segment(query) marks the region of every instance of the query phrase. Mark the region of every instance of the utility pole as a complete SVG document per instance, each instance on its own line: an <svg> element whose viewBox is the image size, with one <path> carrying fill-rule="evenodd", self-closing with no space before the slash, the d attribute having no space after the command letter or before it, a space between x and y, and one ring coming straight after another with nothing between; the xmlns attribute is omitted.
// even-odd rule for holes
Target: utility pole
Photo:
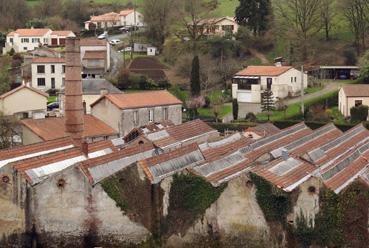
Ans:
<svg viewBox="0 0 369 248"><path fill-rule="evenodd" d="M305 115L304 111L305 113L304 108L304 67L302 64L301 69L301 111L303 119L304 119L304 113Z"/></svg>

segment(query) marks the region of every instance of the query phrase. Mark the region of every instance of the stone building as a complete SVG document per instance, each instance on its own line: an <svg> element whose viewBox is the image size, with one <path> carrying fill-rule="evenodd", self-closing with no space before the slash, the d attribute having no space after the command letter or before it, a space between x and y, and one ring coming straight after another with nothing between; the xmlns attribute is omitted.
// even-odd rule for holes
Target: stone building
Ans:
<svg viewBox="0 0 369 248"><path fill-rule="evenodd" d="M124 94L108 94L103 96L91 105L91 113L98 118L106 123L120 133L121 137L127 134L134 128L139 127L154 122L170 121L175 124L179 124L182 123L182 102L172 95L167 91L149 91L145 92Z"/></svg>

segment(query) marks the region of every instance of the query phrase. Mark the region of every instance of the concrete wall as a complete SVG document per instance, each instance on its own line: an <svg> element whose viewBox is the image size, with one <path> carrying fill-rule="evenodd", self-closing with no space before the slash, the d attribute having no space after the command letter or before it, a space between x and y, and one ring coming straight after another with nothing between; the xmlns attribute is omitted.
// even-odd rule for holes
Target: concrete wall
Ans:
<svg viewBox="0 0 369 248"><path fill-rule="evenodd" d="M46 247L75 247L79 245L87 247L94 246L101 246L98 244L105 244L109 247L131 243L139 243L145 240L150 236L149 231L140 224L131 221L116 205L115 201L111 199L99 185L91 186L87 179L77 167L71 167L51 177L37 186L33 187L32 211L34 224L39 237L40 243ZM60 186L61 180L65 180L63 186Z"/></svg>
<svg viewBox="0 0 369 248"><path fill-rule="evenodd" d="M91 114L104 122L114 129L116 131L120 133L121 133L121 110L108 100L105 98L98 103L94 105L91 109Z"/></svg>
<svg viewBox="0 0 369 248"><path fill-rule="evenodd" d="M32 63L31 67L32 79L32 84L31 86L40 90L46 91L52 88L51 83L51 78L55 78L55 89L61 89L63 85L63 81L65 77L65 73L63 71L63 64L65 67L65 63ZM37 66L39 66L40 65L45 67L45 73L41 74L37 73ZM38 86L37 81L38 78L45 78L45 86ZM51 70L52 65L56 66L55 67L55 73L52 73Z"/></svg>
<svg viewBox="0 0 369 248"><path fill-rule="evenodd" d="M192 243L199 239L199 237L206 237L213 234L221 238L222 242L227 242L227 239L232 240L232 237L238 237L235 239L242 243L242 239L252 240L256 242L264 240L267 241L270 239L270 230L268 224L265 219L262 211L257 203L255 194L256 190L252 185L247 183L249 180L247 176L242 176L229 182L227 187L215 203L213 203L210 208L207 209L205 215L200 219L191 227L187 231L184 235L172 235L168 240L167 245L171 247L182 247L186 245L186 243ZM243 247L241 246L231 246L234 247Z"/></svg>
<svg viewBox="0 0 369 248"><path fill-rule="evenodd" d="M27 127L23 125L22 126L22 144L25 145L33 144L36 143L44 141Z"/></svg>
<svg viewBox="0 0 369 248"><path fill-rule="evenodd" d="M25 184L17 174L13 173L13 169L10 165L6 165L0 168L0 247L2 242L4 242L3 238L8 238L9 236L20 235L24 233L26 228L25 201L26 201ZM6 182L6 177L10 181Z"/></svg>
<svg viewBox="0 0 369 248"><path fill-rule="evenodd" d="M35 111L39 112L42 111L46 111L47 97L41 95L27 88L23 88L10 95L7 97L0 100L0 111L7 115L14 115L15 113L30 112Z"/></svg>
<svg viewBox="0 0 369 248"><path fill-rule="evenodd" d="M315 217L319 210L319 196L320 190L323 184L321 180L317 178L313 177L307 181L302 184L295 190L298 195L295 205L293 207L293 211L289 214L287 218L289 223L293 223L296 224L297 217L302 215L307 220L307 224L314 226L315 224ZM312 192L308 189L314 189L314 192Z"/></svg>
<svg viewBox="0 0 369 248"><path fill-rule="evenodd" d="M144 26L144 16L140 13L136 11L131 13L126 16L120 16L121 22L121 26L136 26L140 27Z"/></svg>

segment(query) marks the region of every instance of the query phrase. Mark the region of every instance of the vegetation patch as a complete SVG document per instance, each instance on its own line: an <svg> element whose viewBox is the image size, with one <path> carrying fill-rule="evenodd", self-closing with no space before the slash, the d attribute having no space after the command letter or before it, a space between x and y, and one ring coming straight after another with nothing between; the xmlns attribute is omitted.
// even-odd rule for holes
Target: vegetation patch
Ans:
<svg viewBox="0 0 369 248"><path fill-rule="evenodd" d="M178 232L184 232L189 227L194 224L194 221L203 215L208 208L217 200L226 187L226 183L218 187L214 187L202 178L191 174L182 174L173 176L173 181L170 192L169 208L168 215L162 226L163 231L170 236L170 234Z"/></svg>
<svg viewBox="0 0 369 248"><path fill-rule="evenodd" d="M117 207L119 207L122 211L126 211L128 209L128 205L126 201L122 198L122 193L121 186L117 177L113 176L112 177L105 179L101 182L101 185L104 190L108 195L111 198L116 202Z"/></svg>
<svg viewBox="0 0 369 248"><path fill-rule="evenodd" d="M291 202L289 198L288 194L279 189L276 188L271 184L267 181L261 177L251 172L251 178L257 190L256 193L256 197L257 201L263 212L265 217L268 222L272 222L276 221L281 223L282 225L286 224L286 218L291 209Z"/></svg>

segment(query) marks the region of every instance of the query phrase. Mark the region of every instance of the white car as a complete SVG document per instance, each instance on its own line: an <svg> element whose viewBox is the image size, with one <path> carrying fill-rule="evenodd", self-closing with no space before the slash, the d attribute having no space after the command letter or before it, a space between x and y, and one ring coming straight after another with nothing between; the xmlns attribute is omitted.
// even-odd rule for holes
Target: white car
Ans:
<svg viewBox="0 0 369 248"><path fill-rule="evenodd" d="M105 31L96 38L101 39L105 39L109 36L108 35L107 31Z"/></svg>
<svg viewBox="0 0 369 248"><path fill-rule="evenodd" d="M108 42L112 45L114 45L118 44L122 41L118 39L113 39Z"/></svg>
<svg viewBox="0 0 369 248"><path fill-rule="evenodd" d="M125 47L124 49L118 51L122 53L125 52L131 52L132 51L132 47Z"/></svg>

